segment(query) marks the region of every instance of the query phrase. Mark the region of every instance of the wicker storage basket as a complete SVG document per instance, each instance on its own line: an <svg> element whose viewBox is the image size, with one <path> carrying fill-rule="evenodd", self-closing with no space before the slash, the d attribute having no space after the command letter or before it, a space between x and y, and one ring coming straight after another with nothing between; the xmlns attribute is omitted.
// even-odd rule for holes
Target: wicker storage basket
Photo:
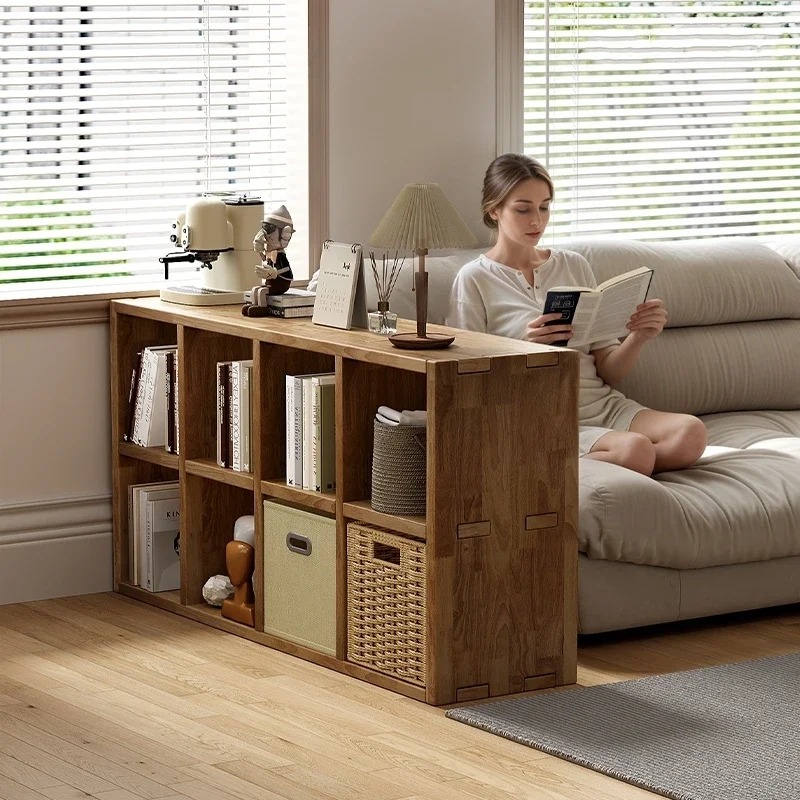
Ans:
<svg viewBox="0 0 800 800"><path fill-rule="evenodd" d="M359 523L350 523L347 527L347 544L348 660L418 685L425 686L426 619L425 543Z"/></svg>
<svg viewBox="0 0 800 800"><path fill-rule="evenodd" d="M424 426L403 425L391 426L376 420L374 422L371 504L375 510L386 513L404 515L426 515L426 430Z"/></svg>

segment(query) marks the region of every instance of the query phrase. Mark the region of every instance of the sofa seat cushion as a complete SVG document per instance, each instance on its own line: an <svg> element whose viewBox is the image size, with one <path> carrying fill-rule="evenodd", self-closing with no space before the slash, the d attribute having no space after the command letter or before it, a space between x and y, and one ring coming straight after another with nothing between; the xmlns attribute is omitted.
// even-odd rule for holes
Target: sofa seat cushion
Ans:
<svg viewBox="0 0 800 800"><path fill-rule="evenodd" d="M680 569L693 569L800 555L800 411L776 412L736 412L710 415L704 418L709 430L709 447L695 466L684 470L662 473L650 478L612 464L581 459L579 480L580 506L579 549L591 558Z"/></svg>

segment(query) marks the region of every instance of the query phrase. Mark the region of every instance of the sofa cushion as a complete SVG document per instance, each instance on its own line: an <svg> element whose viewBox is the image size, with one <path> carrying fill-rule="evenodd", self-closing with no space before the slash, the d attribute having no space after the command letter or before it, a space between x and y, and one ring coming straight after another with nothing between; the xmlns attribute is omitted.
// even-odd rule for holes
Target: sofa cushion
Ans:
<svg viewBox="0 0 800 800"><path fill-rule="evenodd" d="M679 569L692 569L800 555L800 411L716 414L704 419L709 427L710 446L695 466L684 470L662 473L650 478L612 464L581 459L579 483L580 499L579 549L589 557Z"/></svg>
<svg viewBox="0 0 800 800"><path fill-rule="evenodd" d="M643 348L634 369L614 387L625 395L648 407L664 411L698 414L770 409L800 409L800 320L771 320L692 327L667 329Z"/></svg>

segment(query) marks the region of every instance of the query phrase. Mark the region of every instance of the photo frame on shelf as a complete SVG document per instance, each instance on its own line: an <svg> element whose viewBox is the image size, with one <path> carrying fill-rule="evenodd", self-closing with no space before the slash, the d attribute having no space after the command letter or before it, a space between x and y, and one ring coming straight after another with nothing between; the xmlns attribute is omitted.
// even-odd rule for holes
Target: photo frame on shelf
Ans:
<svg viewBox="0 0 800 800"><path fill-rule="evenodd" d="M345 329L358 328L367 328L366 290L364 278L362 247L359 243L349 244L327 240L323 245L317 279L316 293L312 323Z"/></svg>

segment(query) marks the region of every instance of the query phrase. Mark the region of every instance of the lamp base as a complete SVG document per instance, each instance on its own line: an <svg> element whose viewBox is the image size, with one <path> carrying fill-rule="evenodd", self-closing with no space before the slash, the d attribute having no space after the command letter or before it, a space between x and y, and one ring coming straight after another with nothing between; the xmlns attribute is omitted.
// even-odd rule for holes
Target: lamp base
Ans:
<svg viewBox="0 0 800 800"><path fill-rule="evenodd" d="M423 338L414 333L403 333L401 334L394 334L388 337L392 345L401 349L412 349L416 350L433 349L442 349L448 347L455 339L455 335L450 335L434 333L428 333Z"/></svg>

